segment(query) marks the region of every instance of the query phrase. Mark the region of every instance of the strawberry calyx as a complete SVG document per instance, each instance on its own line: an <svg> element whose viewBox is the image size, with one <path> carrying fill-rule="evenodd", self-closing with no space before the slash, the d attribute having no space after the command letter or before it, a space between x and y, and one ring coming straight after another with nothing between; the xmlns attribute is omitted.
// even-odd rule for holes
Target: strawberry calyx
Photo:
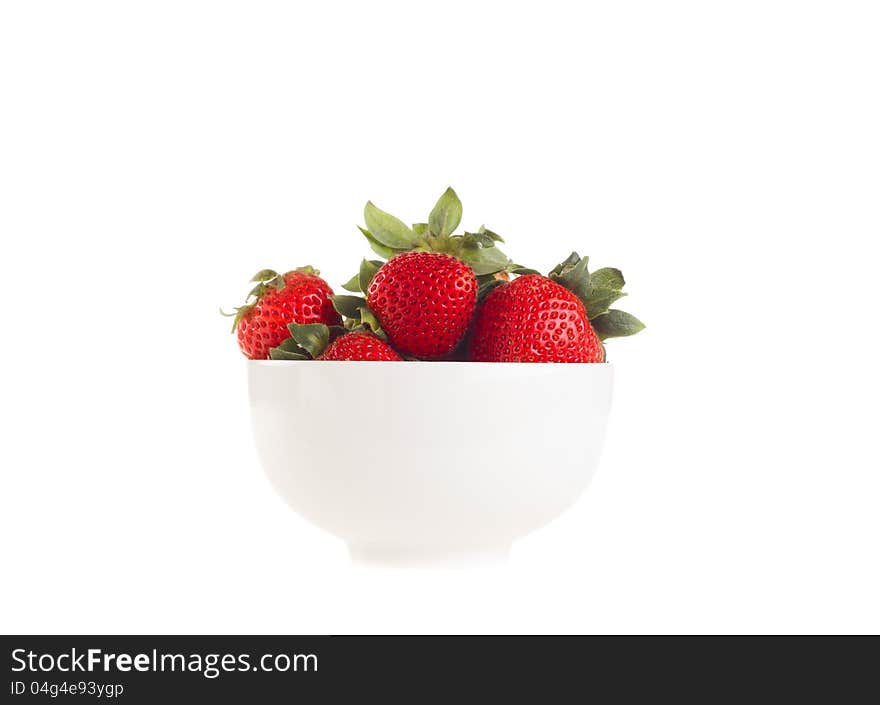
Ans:
<svg viewBox="0 0 880 705"><path fill-rule="evenodd" d="M387 336L381 327L377 318L368 305L365 297L369 286L374 276L384 262L377 260L368 260L364 258L361 263L358 273L342 286L345 289L361 296L340 294L331 296L330 298L336 311L343 317L343 325L346 330L351 331L363 329L373 333L384 341L387 341Z"/></svg>
<svg viewBox="0 0 880 705"><path fill-rule="evenodd" d="M281 274L271 269L263 269L256 273L249 281L256 284L247 295L245 303L241 306L235 307L231 313L227 313L221 307L220 314L224 316L233 318L232 333L236 330L240 321L247 313L253 309L259 299L272 289L279 291L283 290L286 284L286 277L294 271L320 276L320 271L308 265Z"/></svg>
<svg viewBox="0 0 880 705"><path fill-rule="evenodd" d="M495 244L504 240L500 235L482 226L475 232L465 232L459 235L453 234L461 221L463 211L461 200L450 186L440 197L428 217L428 222L414 223L412 227L368 201L363 212L367 228L358 226L373 251L387 260L403 252L420 251L449 254L463 261L479 276L505 270L512 265L511 261Z"/></svg>
<svg viewBox="0 0 880 705"><path fill-rule="evenodd" d="M270 349L269 354L271 360L310 360L317 359L325 350L331 342L348 331L341 326L328 326L322 323L308 324L289 323L287 327L291 335L276 347Z"/></svg>
<svg viewBox="0 0 880 705"><path fill-rule="evenodd" d="M566 260L556 266L549 274L549 278L572 292L581 300L585 307L588 319L600 340L633 335L644 329L645 325L634 316L621 310L610 308L611 304L628 294L622 291L625 281L621 271L615 268L602 268L590 273L588 269L588 257L581 258L577 252L572 252Z"/></svg>

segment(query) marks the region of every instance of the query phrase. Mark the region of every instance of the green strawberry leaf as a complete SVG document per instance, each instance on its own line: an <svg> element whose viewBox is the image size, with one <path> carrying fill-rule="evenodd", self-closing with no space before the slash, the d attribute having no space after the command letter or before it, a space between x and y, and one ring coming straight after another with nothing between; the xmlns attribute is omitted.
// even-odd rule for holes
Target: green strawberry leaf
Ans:
<svg viewBox="0 0 880 705"><path fill-rule="evenodd" d="M297 353L307 355L307 351L299 345L299 343L292 337L288 337L280 343L277 347L286 352ZM290 323L288 326L288 330L290 330Z"/></svg>
<svg viewBox="0 0 880 705"><path fill-rule="evenodd" d="M581 259L577 252L572 252L566 259L551 270L550 275L557 275L561 273L566 267L570 267L576 265Z"/></svg>
<svg viewBox="0 0 880 705"><path fill-rule="evenodd" d="M332 295L330 297L334 307L338 313L347 319L360 319L359 308L366 306L366 301L363 297L344 295Z"/></svg>
<svg viewBox="0 0 880 705"><path fill-rule="evenodd" d="M363 259L360 268L358 277L359 281L359 291L366 294L372 280L376 273L383 263L379 261Z"/></svg>
<svg viewBox="0 0 880 705"><path fill-rule="evenodd" d="M407 250L413 245L416 237L412 230L404 223L395 217L375 206L372 202L368 201L364 210L364 216L367 227L372 237L382 244L390 248Z"/></svg>
<svg viewBox="0 0 880 705"><path fill-rule="evenodd" d="M275 360L309 360L308 356L303 354L292 352L276 347L269 350L270 359Z"/></svg>
<svg viewBox="0 0 880 705"><path fill-rule="evenodd" d="M339 324L335 325L328 326L330 341L334 340L347 332L344 326Z"/></svg>
<svg viewBox="0 0 880 705"><path fill-rule="evenodd" d="M501 236L494 232L488 229L483 225L481 225L477 233L488 236L491 240L500 242L504 242L504 240Z"/></svg>
<svg viewBox="0 0 880 705"><path fill-rule="evenodd" d="M270 349L270 359L301 359L305 360L310 358L308 352L299 345L294 338L287 338L276 347Z"/></svg>
<svg viewBox="0 0 880 705"><path fill-rule="evenodd" d="M476 275L491 274L505 269L510 263L509 258L496 247L483 248L485 247L470 248L464 247L461 251L460 255L462 260L471 267Z"/></svg>
<svg viewBox="0 0 880 705"><path fill-rule="evenodd" d="M412 229L415 234L420 237L425 235L429 233L429 225L426 223L416 223L412 225Z"/></svg>
<svg viewBox="0 0 880 705"><path fill-rule="evenodd" d="M292 339L313 358L317 358L326 348L329 342L329 328L325 325L320 323L316 324L301 324L291 323L288 326Z"/></svg>
<svg viewBox="0 0 880 705"><path fill-rule="evenodd" d="M619 310L612 309L592 320L591 324L596 332L600 340L616 337L621 337L633 335L645 328L645 325L635 317L630 314Z"/></svg>
<svg viewBox="0 0 880 705"><path fill-rule="evenodd" d="M429 216L429 232L438 237L443 237L451 235L461 222L463 210L461 202L454 190L450 186L440 197Z"/></svg>
<svg viewBox="0 0 880 705"><path fill-rule="evenodd" d="M387 341L387 336L381 327L373 312L366 306L362 306L359 310L361 324L365 327L369 329L375 334L383 340Z"/></svg>
<svg viewBox="0 0 880 705"><path fill-rule="evenodd" d="M521 275L536 274L540 275L540 272L534 269L529 268L516 265L511 265L508 271L513 274Z"/></svg>
<svg viewBox="0 0 880 705"><path fill-rule="evenodd" d="M622 289L625 284L624 278L620 270L615 268L603 268L595 271L591 274L591 284L594 289L608 289L618 291Z"/></svg>
<svg viewBox="0 0 880 705"><path fill-rule="evenodd" d="M552 273L550 278L557 282L574 293L577 296L582 299L587 299L590 294L590 274L588 270L588 256L580 259L573 265L567 265L558 273Z"/></svg>
<svg viewBox="0 0 880 705"><path fill-rule="evenodd" d="M254 282L264 282L274 278L279 274L273 270L269 269L262 269L249 281Z"/></svg>
<svg viewBox="0 0 880 705"><path fill-rule="evenodd" d="M361 293L359 282L359 275L355 274L349 281L342 285L342 288L348 291L356 293Z"/></svg>
<svg viewBox="0 0 880 705"><path fill-rule="evenodd" d="M461 238L463 247L494 247L496 241L487 234L485 233L474 233L466 232Z"/></svg>
<svg viewBox="0 0 880 705"><path fill-rule="evenodd" d="M614 302L627 295L626 293L618 290L606 289L595 289L594 287L588 300L584 301L588 318L591 320L606 313Z"/></svg>
<svg viewBox="0 0 880 705"><path fill-rule="evenodd" d="M358 225L359 229L366 238L372 250L377 254L386 259L390 259L403 250L396 250L386 246L381 243L374 237L370 231Z"/></svg>

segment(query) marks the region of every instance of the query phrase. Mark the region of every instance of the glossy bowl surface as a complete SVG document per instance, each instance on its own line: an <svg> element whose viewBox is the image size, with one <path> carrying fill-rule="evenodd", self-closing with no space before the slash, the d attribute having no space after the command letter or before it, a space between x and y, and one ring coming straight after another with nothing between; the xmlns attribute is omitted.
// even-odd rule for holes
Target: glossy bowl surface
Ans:
<svg viewBox="0 0 880 705"><path fill-rule="evenodd" d="M261 464L275 489L297 513L347 542L354 558L387 562L441 561L504 556L515 539L546 524L575 502L590 482L599 461L611 402L613 368L607 364L514 364L442 362L367 362L253 361L247 363L253 429Z"/></svg>

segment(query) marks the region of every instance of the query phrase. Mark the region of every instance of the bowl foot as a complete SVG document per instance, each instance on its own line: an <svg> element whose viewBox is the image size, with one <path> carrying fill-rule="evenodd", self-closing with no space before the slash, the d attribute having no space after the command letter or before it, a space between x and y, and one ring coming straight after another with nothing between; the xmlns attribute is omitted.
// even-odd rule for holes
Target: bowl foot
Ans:
<svg viewBox="0 0 880 705"><path fill-rule="evenodd" d="M508 562L511 547L510 543L490 546L452 547L412 547L363 545L349 544L349 552L354 563L362 565L408 567L460 567L503 564Z"/></svg>

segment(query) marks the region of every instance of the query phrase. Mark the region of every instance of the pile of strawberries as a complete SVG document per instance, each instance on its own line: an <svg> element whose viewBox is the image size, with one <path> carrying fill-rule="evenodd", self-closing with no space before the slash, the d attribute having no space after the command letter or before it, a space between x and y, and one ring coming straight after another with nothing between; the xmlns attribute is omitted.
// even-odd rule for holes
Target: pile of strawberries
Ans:
<svg viewBox="0 0 880 705"><path fill-rule="evenodd" d="M491 362L605 362L604 339L635 334L645 326L635 316L609 307L623 295L624 279L620 271L609 267L588 272L588 258L573 253L546 276L514 263L497 246L504 239L486 228L454 235L462 216L462 204L451 187L439 199L426 222L410 226L368 202L364 214L367 228L360 228L374 252L384 260L363 260L358 273L342 287L354 295L336 295L315 269L307 266L282 274L267 269L256 274L246 303L232 314L240 348L249 359L365 361L436 360Z"/></svg>

